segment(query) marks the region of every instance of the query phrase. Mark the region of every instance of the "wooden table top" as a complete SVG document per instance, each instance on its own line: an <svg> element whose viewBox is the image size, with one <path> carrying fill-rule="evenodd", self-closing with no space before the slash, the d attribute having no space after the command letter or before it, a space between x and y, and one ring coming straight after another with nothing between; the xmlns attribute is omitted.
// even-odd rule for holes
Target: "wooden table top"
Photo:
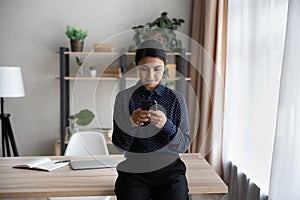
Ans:
<svg viewBox="0 0 300 200"><path fill-rule="evenodd" d="M68 166L49 172L34 170L12 168L13 165L21 163L25 161L37 158L38 157L7 157L5 158L0 158L0 198L36 198L60 196L110 196L114 195L114 185L117 175L116 169L114 168L82 170L73 170ZM228 189L226 185L202 156L198 154L182 154L181 159L185 162L187 169L187 176L190 194L227 193ZM65 159L80 160L93 159L89 156L50 156L51 159L63 160ZM107 156L96 156L98 157L108 158L123 159L123 155L111 155Z"/></svg>

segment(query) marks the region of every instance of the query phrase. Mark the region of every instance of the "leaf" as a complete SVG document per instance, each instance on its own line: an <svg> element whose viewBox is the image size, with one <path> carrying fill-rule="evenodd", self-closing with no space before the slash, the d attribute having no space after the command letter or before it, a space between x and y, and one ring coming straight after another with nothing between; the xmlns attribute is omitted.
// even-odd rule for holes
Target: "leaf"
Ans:
<svg viewBox="0 0 300 200"><path fill-rule="evenodd" d="M77 65L80 66L81 66L83 62L82 59L76 56L75 58L76 62Z"/></svg>
<svg viewBox="0 0 300 200"><path fill-rule="evenodd" d="M78 113L74 115L74 118L77 119L76 122L77 125L81 126L85 126L91 123L91 122L94 118L95 115L89 110L87 109L83 109L85 110L82 110Z"/></svg>
<svg viewBox="0 0 300 200"><path fill-rule="evenodd" d="M167 17L168 13L166 12L162 12L164 13L161 13L162 18L163 17Z"/></svg>

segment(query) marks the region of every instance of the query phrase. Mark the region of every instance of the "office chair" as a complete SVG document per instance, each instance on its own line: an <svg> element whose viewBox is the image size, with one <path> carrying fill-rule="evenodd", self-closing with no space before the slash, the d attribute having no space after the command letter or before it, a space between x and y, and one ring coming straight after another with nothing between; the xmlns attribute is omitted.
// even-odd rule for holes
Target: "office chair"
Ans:
<svg viewBox="0 0 300 200"><path fill-rule="evenodd" d="M69 142L64 155L67 156L75 156L96 155L109 155L109 154L105 138L103 134L96 132L87 131L83 132L79 132L74 134L71 138ZM81 197L51 197L47 199L49 200L102 200L108 200L112 197L108 196L85 196Z"/></svg>
<svg viewBox="0 0 300 200"><path fill-rule="evenodd" d="M65 152L65 156L77 156L96 155L109 155L109 154L105 138L103 134L96 132L86 131L84 132L79 132L74 134L71 138Z"/></svg>

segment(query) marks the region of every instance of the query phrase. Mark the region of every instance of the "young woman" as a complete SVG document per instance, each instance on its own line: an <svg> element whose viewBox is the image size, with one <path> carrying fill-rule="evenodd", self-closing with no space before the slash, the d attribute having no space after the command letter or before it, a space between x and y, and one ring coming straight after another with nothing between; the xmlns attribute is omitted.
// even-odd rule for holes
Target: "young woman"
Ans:
<svg viewBox="0 0 300 200"><path fill-rule="evenodd" d="M185 164L180 160L179 153L185 152L188 148L190 143L188 119L187 108L183 95L181 93L166 87L161 82L167 58L165 47L159 42L155 40L147 40L138 47L135 58L140 79L136 85L120 92L116 98L114 110L114 117L113 121L114 125L112 140L115 146L124 151L126 159L117 166L118 176L115 185L115 192L118 200L183 200L188 199L188 187L185 174L186 170ZM152 106L149 110L141 107L146 99Z"/></svg>

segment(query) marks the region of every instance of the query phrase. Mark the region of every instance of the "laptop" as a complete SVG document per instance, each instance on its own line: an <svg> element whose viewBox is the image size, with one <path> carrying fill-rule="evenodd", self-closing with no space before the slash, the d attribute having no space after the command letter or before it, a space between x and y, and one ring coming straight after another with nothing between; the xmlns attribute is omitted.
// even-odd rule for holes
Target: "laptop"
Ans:
<svg viewBox="0 0 300 200"><path fill-rule="evenodd" d="M110 168L115 168L120 161L121 160L111 159L101 159L97 160L97 159L95 160L88 160L72 161L71 160L70 165L73 170L86 169L93 169Z"/></svg>

